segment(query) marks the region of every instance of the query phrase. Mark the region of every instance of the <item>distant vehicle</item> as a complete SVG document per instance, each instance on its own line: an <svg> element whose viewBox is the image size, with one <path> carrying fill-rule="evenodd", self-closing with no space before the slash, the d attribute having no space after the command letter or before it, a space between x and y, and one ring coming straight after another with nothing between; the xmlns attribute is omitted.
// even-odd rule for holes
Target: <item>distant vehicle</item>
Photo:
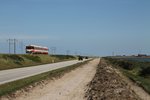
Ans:
<svg viewBox="0 0 150 100"><path fill-rule="evenodd" d="M86 59L88 59L87 55L85 58Z"/></svg>
<svg viewBox="0 0 150 100"><path fill-rule="evenodd" d="M35 45L30 45L26 46L26 53L31 54L48 54L49 49L48 48L48 47L39 46Z"/></svg>
<svg viewBox="0 0 150 100"><path fill-rule="evenodd" d="M82 56L78 56L78 60L83 60L83 57Z"/></svg>

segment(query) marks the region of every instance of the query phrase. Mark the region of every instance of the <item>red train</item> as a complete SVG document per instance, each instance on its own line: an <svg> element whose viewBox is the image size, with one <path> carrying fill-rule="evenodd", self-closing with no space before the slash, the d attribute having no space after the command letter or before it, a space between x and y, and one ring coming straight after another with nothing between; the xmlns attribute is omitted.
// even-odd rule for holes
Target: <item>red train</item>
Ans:
<svg viewBox="0 0 150 100"><path fill-rule="evenodd" d="M33 54L48 54L49 49L48 48L48 47L39 46L35 45L30 45L26 46L26 53Z"/></svg>

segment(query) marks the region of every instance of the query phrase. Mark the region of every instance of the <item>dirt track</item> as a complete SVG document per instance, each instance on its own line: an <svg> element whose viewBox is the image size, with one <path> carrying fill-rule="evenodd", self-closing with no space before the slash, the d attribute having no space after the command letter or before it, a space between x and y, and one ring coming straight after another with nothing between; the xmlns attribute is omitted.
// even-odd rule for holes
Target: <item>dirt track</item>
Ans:
<svg viewBox="0 0 150 100"><path fill-rule="evenodd" d="M120 76L120 75L116 73L115 69L113 67L106 64L105 61L101 61L101 62L98 67L97 70L96 74L92 81L89 84L89 88L87 92L86 93L87 100L141 100L136 94L134 91L132 91L130 87L126 81L121 77Z"/></svg>
<svg viewBox="0 0 150 100"><path fill-rule="evenodd" d="M33 90L28 93L24 93L21 95L15 98L14 100L82 100L86 99L84 97L85 91L87 84L91 81L94 76L96 72L96 68L99 62L99 59L94 59L96 60L91 61L87 64L70 72L70 73L65 74L62 78L54 80L49 81L45 86L38 86L33 89Z"/></svg>

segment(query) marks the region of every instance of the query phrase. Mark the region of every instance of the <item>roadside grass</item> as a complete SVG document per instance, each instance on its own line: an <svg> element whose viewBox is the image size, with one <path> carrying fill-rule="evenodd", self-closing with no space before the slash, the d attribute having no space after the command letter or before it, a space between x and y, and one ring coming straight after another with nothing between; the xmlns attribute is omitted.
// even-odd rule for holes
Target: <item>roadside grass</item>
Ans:
<svg viewBox="0 0 150 100"><path fill-rule="evenodd" d="M70 66L65 67L51 71L37 75L26 78L12 82L0 85L0 97L6 95L8 95L15 92L16 91L26 87L30 85L34 85L34 83L39 82L43 80L51 79L56 78L58 78L62 76L66 73L72 71L70 70L74 70L74 69L83 65L89 62L90 61L92 60L86 60L88 61L78 63Z"/></svg>
<svg viewBox="0 0 150 100"><path fill-rule="evenodd" d="M150 94L150 75L144 76L141 75L141 70L142 72L143 68L146 68L150 66L150 62L143 62L133 61L129 61L124 59L124 60L109 58L104 58L107 62L108 63L112 65L112 66L117 68L126 76L138 85L143 88L146 92ZM126 69L122 67L124 65L120 66L119 62L121 62L119 61L128 62L132 64L132 69Z"/></svg>
<svg viewBox="0 0 150 100"><path fill-rule="evenodd" d="M146 77L142 77L138 75L133 74L133 73L123 69L120 69L123 73L125 75L134 82L138 84L136 85L139 85L141 87L150 94L150 78Z"/></svg>
<svg viewBox="0 0 150 100"><path fill-rule="evenodd" d="M0 70L4 70L8 69L19 68L32 66L46 64L51 63L64 61L71 60L73 60L77 58L73 56L69 56L69 57L66 55L37 55L21 54L15 54L17 55L11 54L0 54Z"/></svg>

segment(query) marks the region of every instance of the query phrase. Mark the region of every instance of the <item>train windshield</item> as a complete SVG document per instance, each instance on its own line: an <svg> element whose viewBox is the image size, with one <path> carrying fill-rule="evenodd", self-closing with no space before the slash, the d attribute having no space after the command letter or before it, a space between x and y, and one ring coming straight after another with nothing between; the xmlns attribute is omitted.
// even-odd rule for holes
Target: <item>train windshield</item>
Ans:
<svg viewBox="0 0 150 100"><path fill-rule="evenodd" d="M34 47L30 46L26 46L26 49L34 49Z"/></svg>

